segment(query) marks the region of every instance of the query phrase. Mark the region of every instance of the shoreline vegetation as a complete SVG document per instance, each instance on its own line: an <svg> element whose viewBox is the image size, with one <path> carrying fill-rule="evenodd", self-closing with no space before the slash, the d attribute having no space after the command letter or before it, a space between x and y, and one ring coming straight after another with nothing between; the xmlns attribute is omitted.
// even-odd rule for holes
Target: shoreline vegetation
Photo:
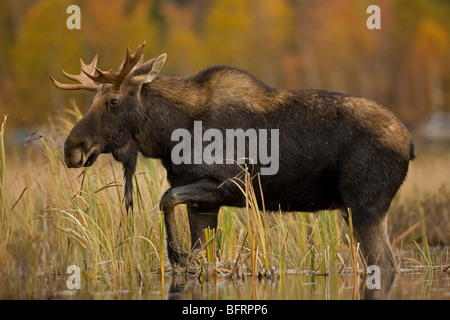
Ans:
<svg viewBox="0 0 450 320"><path fill-rule="evenodd" d="M218 276L234 280L247 277L260 278L282 277L292 273L317 275L359 273L366 270L350 231L338 211L312 213L268 212L258 207L249 179L258 178L244 174L241 178L247 188L242 189L247 199L247 207L241 209L226 207L219 212L218 230L204 230L207 241L202 250L191 252L186 267L173 269L166 256L164 239L163 216L159 210L158 199L169 186L163 168L156 160L139 157L135 176L134 213L127 215L123 199L122 168L108 155L102 155L94 166L70 171L64 164L61 148L56 141L62 141L72 126L82 115L76 108L65 117L55 121L46 136L36 133L30 136L24 148L5 145L6 116L1 128L0 139L0 177L1 189L0 228L0 298L13 299L38 299L59 297L55 279L68 278L67 268L72 265L79 266L84 279L93 287L101 283L108 291L120 288L124 275L136 275L142 286L156 274L180 273L205 279ZM392 203L389 213L388 224L391 241L400 269L413 269L431 271L449 271L450 223L450 188L448 184L450 153L439 149L431 151L419 144L417 151L418 158L411 163L407 179ZM176 212L179 235L185 250L189 251L189 230L185 206L177 206Z"/></svg>

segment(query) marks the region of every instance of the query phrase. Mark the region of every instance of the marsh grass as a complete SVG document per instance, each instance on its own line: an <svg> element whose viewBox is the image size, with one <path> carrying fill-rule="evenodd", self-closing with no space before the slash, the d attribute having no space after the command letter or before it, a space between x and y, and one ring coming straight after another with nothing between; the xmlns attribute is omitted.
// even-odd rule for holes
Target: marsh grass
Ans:
<svg viewBox="0 0 450 320"><path fill-rule="evenodd" d="M8 224L7 221L7 215L5 201L6 201L5 197L6 181L6 157L5 150L4 137L6 126L7 117L6 114L0 128L0 212L1 216L0 225L1 230L5 230Z"/></svg>
<svg viewBox="0 0 450 320"><path fill-rule="evenodd" d="M157 160L139 158L135 176L134 211L127 213L124 206L122 168L109 155L102 155L93 167L73 170L64 165L60 144L75 121L82 116L76 109L58 121L54 121L47 134L36 133L29 138L26 149L5 145L6 118L1 127L0 138L0 280L0 298L20 299L41 298L57 298L65 288L63 279L68 278L67 266L76 265L82 269L83 293L87 297L95 291L118 291L127 281L127 276L137 279L136 287L146 286L155 275L160 275L160 286L164 288L164 277L170 273L184 273L190 269L173 268L168 261L165 249L164 218L158 207L159 198L169 186L163 169ZM204 254L193 251L191 269L200 268L199 258L214 266L219 275L231 278L260 277L281 277L292 272L304 275L320 276L332 273L361 273L363 264L358 254L358 246L339 212L298 213L284 212L266 212L264 206L259 206L251 180L260 178L245 171L237 183L247 199L245 208L222 208L219 214L218 230L208 231ZM450 200L448 193L439 191L426 198L418 197L414 191L407 190L415 200L408 197L394 200L390 220L398 254L403 264L435 267L438 263L444 269L450 262L428 247L429 237L448 240L445 235L439 238L436 234L440 229L432 223L432 216L445 215L440 219L448 219L448 204ZM176 209L178 232L184 249L189 251L190 240L186 208L180 205ZM408 224L401 223L405 216L409 216ZM417 247L421 254L411 254ZM413 204L421 203L421 210Z"/></svg>

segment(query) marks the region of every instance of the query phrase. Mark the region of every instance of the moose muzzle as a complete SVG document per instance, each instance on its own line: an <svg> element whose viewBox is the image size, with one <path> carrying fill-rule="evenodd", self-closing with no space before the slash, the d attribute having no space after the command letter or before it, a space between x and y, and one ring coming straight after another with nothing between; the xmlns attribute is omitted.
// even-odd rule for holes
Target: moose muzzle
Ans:
<svg viewBox="0 0 450 320"><path fill-rule="evenodd" d="M89 167L95 162L98 157L100 153L95 146L87 150L82 150L84 149L79 147L75 148L68 147L67 141L66 140L64 155L64 160L68 168L78 168L82 166Z"/></svg>

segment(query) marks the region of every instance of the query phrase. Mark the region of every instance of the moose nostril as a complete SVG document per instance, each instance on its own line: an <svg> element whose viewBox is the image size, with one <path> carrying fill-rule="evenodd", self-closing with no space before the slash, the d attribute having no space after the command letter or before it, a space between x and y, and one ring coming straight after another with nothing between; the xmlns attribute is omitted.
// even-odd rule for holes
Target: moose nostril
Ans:
<svg viewBox="0 0 450 320"><path fill-rule="evenodd" d="M82 156L77 164L78 167L80 167L84 164L84 160Z"/></svg>
<svg viewBox="0 0 450 320"><path fill-rule="evenodd" d="M66 165L70 168L77 168L83 166L84 154L80 149L67 149L65 153L65 161Z"/></svg>

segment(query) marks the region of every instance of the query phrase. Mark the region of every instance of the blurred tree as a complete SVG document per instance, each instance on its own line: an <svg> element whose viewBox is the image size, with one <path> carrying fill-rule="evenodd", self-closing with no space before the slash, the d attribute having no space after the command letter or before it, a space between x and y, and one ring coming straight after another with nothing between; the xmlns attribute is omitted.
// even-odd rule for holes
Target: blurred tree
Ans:
<svg viewBox="0 0 450 320"><path fill-rule="evenodd" d="M66 21L69 16L66 11L68 5L65 1L57 0L38 1L27 13L21 30L12 50L11 70L14 84L13 89L10 93L12 103L5 111L11 114L11 122L17 121L24 125L36 125L46 119L49 115L60 112L68 100L68 95L54 88L49 80L50 75L63 79L58 68L62 68L67 72L76 74L80 72L79 58L82 57L85 62L90 62L96 51L100 53L99 68L110 69L118 68L125 57L126 47L129 46L132 51L145 40L147 42L146 59L152 58L152 53L158 49L151 45L157 43L157 27L149 18L152 3L141 1L131 3L123 0L112 1L81 1L79 5L81 10L81 30L69 30L66 25ZM85 111L93 95L85 92L71 92L71 97L84 98L80 108Z"/></svg>
<svg viewBox="0 0 450 320"><path fill-rule="evenodd" d="M50 83L49 75L59 73L58 66L64 66L69 72L74 70L70 67L77 63L81 54L81 39L79 30L68 30L66 26L67 15L65 2L57 0L39 1L27 12L22 26L11 53L12 58L10 67L14 84L10 93L12 104L6 109L10 116L9 120L13 123L17 121L27 125L38 123L47 118L52 111L51 106L62 105L61 99L55 94L48 97Z"/></svg>
<svg viewBox="0 0 450 320"><path fill-rule="evenodd" d="M200 37L195 29L196 10L196 6L187 6L178 4L175 2L165 2L162 8L163 13L166 24L164 32L164 39L161 39L160 47L162 46L168 54L168 62L165 67L165 72L180 75L188 75L193 73L204 67L204 60L205 54Z"/></svg>
<svg viewBox="0 0 450 320"><path fill-rule="evenodd" d="M444 81L444 75L449 73L449 59L448 36L441 26L434 21L429 19L424 19L418 26L414 41L411 47L408 57L405 62L406 75L409 86L409 90L413 98L412 102L417 114L423 116L427 113L434 111L443 111L445 102L443 85Z"/></svg>
<svg viewBox="0 0 450 320"><path fill-rule="evenodd" d="M390 33L392 59L396 61L392 71L396 79L394 84L398 87L397 94L397 113L404 119L410 123L418 123L428 112L445 109L450 112L450 95L448 86L450 85L450 49L449 45L450 23L448 18L450 13L450 3L446 1L432 0L428 1L410 0L412 1L398 0L393 3L393 23Z"/></svg>
<svg viewBox="0 0 450 320"><path fill-rule="evenodd" d="M248 54L253 58L250 65L252 69L256 71L257 76L261 77L267 83L273 86L285 85L283 70L283 64L289 53L289 49L294 45L294 38L293 19L290 6L288 2L284 0L275 1L267 0L255 0L251 1L252 7L251 11L252 17L252 36L252 46Z"/></svg>
<svg viewBox="0 0 450 320"><path fill-rule="evenodd" d="M98 52L100 69L117 68L124 58L126 46L133 50L146 39L145 60L166 52L169 58L164 70L168 75L189 75L211 64L226 64L246 69L269 85L288 88L323 88L371 98L388 107L410 123L416 123L427 113L433 110L450 110L450 44L450 2L438 0L377 0L376 4L381 8L381 30L369 30L366 26L367 8L374 1L332 0L303 1L281 0L212 0L116 0L76 1L81 10L81 30L68 30L66 24L68 3L63 0L3 0L0 4L0 112L10 114L8 126L40 124L49 116L63 109L70 97L74 97L83 112L89 105L93 94L82 92L62 92L53 88L47 77L51 75L64 79L58 72L60 67L71 73L79 73L79 56L87 62Z"/></svg>
<svg viewBox="0 0 450 320"><path fill-rule="evenodd" d="M11 108L7 108L12 104L10 92L13 90L14 84L12 76L12 63L15 58L13 54L13 45L18 37L26 15L30 8L36 0L5 0L0 2L0 84L0 112L2 115L11 111Z"/></svg>
<svg viewBox="0 0 450 320"><path fill-rule="evenodd" d="M251 30L252 24L252 9L248 1L234 0L215 0L211 5L204 24L205 54L207 56L208 64L226 64L244 67L248 65L251 58L250 54L252 46Z"/></svg>
<svg viewBox="0 0 450 320"><path fill-rule="evenodd" d="M215 0L210 8L205 19L204 34L206 49L212 63L228 64L246 69L272 86L278 86L284 82L283 66L284 60L288 53L287 49L295 42L293 35L292 12L289 3L284 0L277 1L261 0L257 1L221 0Z"/></svg>
<svg viewBox="0 0 450 320"><path fill-rule="evenodd" d="M84 43L93 53L98 52L102 54L99 58L99 64L105 68L114 68L118 67L125 57L126 47L129 45L131 50L135 50L144 40L147 42L144 59L149 59L158 53L158 36L159 30L158 23L151 19L151 14L153 5L151 1L135 1L117 0L111 1L103 0L91 1L83 0L81 7L83 18L82 34Z"/></svg>
<svg viewBox="0 0 450 320"><path fill-rule="evenodd" d="M361 83L362 73L367 73L372 61L367 59L367 53L374 52L374 37L366 33L366 9L356 5L354 1L348 0L329 0L316 2L306 7L306 11L302 9L301 36L298 40L300 47L300 52L306 87L319 87L330 90L346 92L352 94L361 94Z"/></svg>

